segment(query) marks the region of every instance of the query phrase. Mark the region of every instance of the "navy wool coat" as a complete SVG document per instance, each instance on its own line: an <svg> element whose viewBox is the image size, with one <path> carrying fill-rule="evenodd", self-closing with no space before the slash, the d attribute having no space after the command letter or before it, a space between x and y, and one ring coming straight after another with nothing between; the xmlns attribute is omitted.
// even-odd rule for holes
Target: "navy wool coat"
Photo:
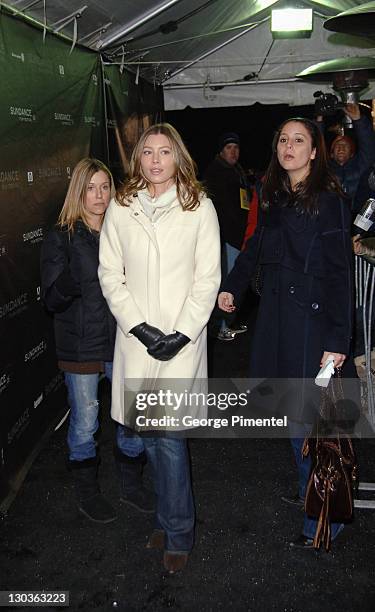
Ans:
<svg viewBox="0 0 375 612"><path fill-rule="evenodd" d="M234 268L224 284L223 290L232 293L238 305L254 273L257 261L261 264L263 284L251 353L250 376L256 378L287 378L300 379L315 378L320 368L320 363L324 350L349 355L352 330L353 293L352 280L352 251L350 233L351 216L348 204L341 200L337 194L325 192L318 197L318 215L298 213L294 207L280 207L272 204L268 211L262 212L256 232L248 241L245 249L238 257Z"/></svg>

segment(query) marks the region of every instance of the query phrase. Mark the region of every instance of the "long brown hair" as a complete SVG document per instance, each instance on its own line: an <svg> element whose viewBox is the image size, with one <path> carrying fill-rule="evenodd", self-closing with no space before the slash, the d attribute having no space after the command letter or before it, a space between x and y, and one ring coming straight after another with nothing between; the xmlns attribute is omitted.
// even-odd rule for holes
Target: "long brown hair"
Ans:
<svg viewBox="0 0 375 612"><path fill-rule="evenodd" d="M274 137L272 145L272 157L265 175L262 190L262 206L264 210L276 202L295 206L300 212L317 213L317 199L320 192L325 191L336 191L341 196L345 196L338 181L329 168L326 148L323 136L317 124L306 118L297 117L288 119L281 124ZM316 149L315 158L311 160L310 171L307 177L298 184L293 191L287 171L280 165L277 155L277 145L281 134L286 124L296 122L303 124L310 135L312 143L312 148Z"/></svg>
<svg viewBox="0 0 375 612"><path fill-rule="evenodd" d="M161 134L166 136L169 140L176 169L175 178L178 199L181 205L184 210L195 210L199 205L199 199L203 189L196 177L196 166L176 129L168 123L159 123L151 126L143 132L134 148L130 161L129 180L122 186L117 191L116 197L120 204L125 206L129 205L129 199L139 191L148 187L148 183L142 172L141 163L141 158L146 141L149 136Z"/></svg>
<svg viewBox="0 0 375 612"><path fill-rule="evenodd" d="M76 220L82 220L88 228L89 226L84 206L85 199L89 184L93 175L99 171L103 171L109 178L111 189L111 195L114 196L114 185L112 176L110 171L103 162L94 158L82 158L74 168L62 209L59 216L57 224L59 227L66 226L69 231L73 231Z"/></svg>

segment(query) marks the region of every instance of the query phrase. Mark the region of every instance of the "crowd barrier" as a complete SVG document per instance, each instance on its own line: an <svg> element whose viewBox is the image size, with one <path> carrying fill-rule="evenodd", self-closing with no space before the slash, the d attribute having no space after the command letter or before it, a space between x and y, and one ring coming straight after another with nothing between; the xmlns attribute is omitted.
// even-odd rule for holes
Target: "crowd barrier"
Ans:
<svg viewBox="0 0 375 612"><path fill-rule="evenodd" d="M365 387L363 396L366 398L367 406L365 406L368 418L373 427L375 424L375 417L374 394L375 373L371 363L371 357L375 354L372 350L373 342L373 336L372 323L374 319L374 310L375 306L374 301L375 275L375 258L369 255L363 256L359 256L355 255L355 300L356 310L362 309L363 332L365 364L365 377L362 381L362 385ZM371 499L358 499L354 501L355 508L362 508L375 509L375 500ZM369 482L359 482L358 487L358 491L375 492L375 483Z"/></svg>

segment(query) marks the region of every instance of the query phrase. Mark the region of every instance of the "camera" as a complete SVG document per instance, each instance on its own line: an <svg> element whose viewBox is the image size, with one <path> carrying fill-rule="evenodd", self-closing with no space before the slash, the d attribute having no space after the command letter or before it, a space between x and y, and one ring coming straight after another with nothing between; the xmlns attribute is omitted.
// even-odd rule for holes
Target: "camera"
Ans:
<svg viewBox="0 0 375 612"><path fill-rule="evenodd" d="M321 91L317 91L312 95L316 98L314 107L314 111L315 115L324 115L322 116L334 115L338 111L344 108L344 104L340 101L336 95L329 93L324 93Z"/></svg>

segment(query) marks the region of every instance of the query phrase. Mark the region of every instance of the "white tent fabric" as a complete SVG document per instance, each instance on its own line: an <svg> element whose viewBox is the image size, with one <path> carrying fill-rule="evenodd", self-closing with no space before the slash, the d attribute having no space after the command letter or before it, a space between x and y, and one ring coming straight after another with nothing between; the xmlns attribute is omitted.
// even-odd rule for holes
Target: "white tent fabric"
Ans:
<svg viewBox="0 0 375 612"><path fill-rule="evenodd" d="M249 105L255 102L278 104L283 103L291 105L311 104L314 91L333 91L329 84L303 81L294 77L301 71L311 65L328 60L353 56L373 56L375 52L375 32L373 40L329 32L323 28L323 19L315 15L313 32L310 39L282 39L272 40L269 20L250 32L179 74L165 84L167 109L182 109L188 104L192 107L223 107L237 105ZM368 98L375 97L375 82L364 94ZM252 73L256 75L247 82L245 77ZM226 82L234 85L216 89Z"/></svg>
<svg viewBox="0 0 375 612"><path fill-rule="evenodd" d="M50 31L69 37L72 41L100 52L105 61L118 63L120 69L126 67L150 81L164 84L166 110L181 109L185 107L218 107L247 105L257 102L296 105L310 103L315 90L332 91L329 84L308 83L295 78L300 71L315 63L337 58L356 56L375 56L375 31L372 39L329 32L322 27L325 19L366 2L343 0L297 1L295 7L314 8L314 29L310 39L273 40L270 30L270 9L285 7L285 2L273 0L127 0L12 0L0 4L39 23ZM361 95L367 98L375 97L375 82L370 82L370 88Z"/></svg>

